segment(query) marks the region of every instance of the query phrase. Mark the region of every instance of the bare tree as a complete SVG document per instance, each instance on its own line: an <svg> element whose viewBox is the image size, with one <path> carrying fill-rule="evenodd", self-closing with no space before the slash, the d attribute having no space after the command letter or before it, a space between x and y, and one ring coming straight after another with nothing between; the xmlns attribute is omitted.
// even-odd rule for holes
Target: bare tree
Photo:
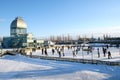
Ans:
<svg viewBox="0 0 120 80"><path fill-rule="evenodd" d="M79 34L77 37L77 40L82 40L81 36Z"/></svg>
<svg viewBox="0 0 120 80"><path fill-rule="evenodd" d="M72 41L73 39L71 38L73 37L68 34L67 37L67 41Z"/></svg>
<svg viewBox="0 0 120 80"><path fill-rule="evenodd" d="M55 41L55 37L54 36L50 36L50 41Z"/></svg>
<svg viewBox="0 0 120 80"><path fill-rule="evenodd" d="M60 42L61 40L62 42L62 40L61 36L57 36L57 39L56 40Z"/></svg>

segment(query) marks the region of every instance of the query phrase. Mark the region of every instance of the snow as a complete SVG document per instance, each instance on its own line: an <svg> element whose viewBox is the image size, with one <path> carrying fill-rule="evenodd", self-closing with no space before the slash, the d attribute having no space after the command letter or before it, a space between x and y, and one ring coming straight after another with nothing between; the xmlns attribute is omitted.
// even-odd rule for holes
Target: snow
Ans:
<svg viewBox="0 0 120 80"><path fill-rule="evenodd" d="M0 72L3 72L4 71L4 72L11 72L11 71L27 71L27 70L33 70L34 69L34 70L38 70L39 69L39 70L49 69L53 67L43 66L42 65L30 64L30 63L25 63L25 62L20 61L20 56L17 55L17 56L14 56L14 57L13 56L6 56L3 58L4 60L0 60L2 66L0 67L1 69ZM9 65L10 67L7 66ZM6 66L7 68L5 68ZM18 60L18 61L15 60ZM10 60L9 59L10 59ZM19 61L19 62L18 62Z"/></svg>
<svg viewBox="0 0 120 80"><path fill-rule="evenodd" d="M118 66L114 66L100 65L86 64L71 62L60 61L48 60L35 59L24 56L19 55L13 56L7 55L1 58L0 59L0 80L120 80L119 71L120 73L120 67Z"/></svg>

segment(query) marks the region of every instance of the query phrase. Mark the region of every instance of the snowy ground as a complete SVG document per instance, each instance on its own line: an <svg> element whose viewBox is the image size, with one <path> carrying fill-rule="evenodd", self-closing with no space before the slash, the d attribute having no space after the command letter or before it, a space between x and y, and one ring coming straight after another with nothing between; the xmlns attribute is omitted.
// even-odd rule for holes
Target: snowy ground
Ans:
<svg viewBox="0 0 120 80"><path fill-rule="evenodd" d="M64 50L65 56L61 56L63 57L70 58L77 58L84 59L82 58L87 59L94 59L104 61L109 61L120 62L120 48L112 47L111 47L106 50L111 52L112 59L108 59L108 55L106 52L106 57L104 57L102 49L102 47L99 47L100 55L100 58L98 58L98 56L97 52L98 54L97 49L98 47L94 47L93 51L92 52L92 53L87 54L87 51L82 51L82 50L81 48L79 52L78 50L78 55L77 53L76 57L73 57L72 50L73 52L73 49L69 49L69 51L66 47ZM54 57L58 57L59 56L56 50L54 55L52 55L52 48L49 48L48 50L47 48L48 56ZM42 54L41 50L37 50L37 51L32 53L32 55L35 55L46 56L44 55L46 54L42 55Z"/></svg>
<svg viewBox="0 0 120 80"><path fill-rule="evenodd" d="M34 59L27 57L19 55L13 56L9 56L7 55L1 58L0 59L0 80L120 80L120 68L119 66L115 66L99 65L87 64L77 63L61 61L45 60L38 59Z"/></svg>

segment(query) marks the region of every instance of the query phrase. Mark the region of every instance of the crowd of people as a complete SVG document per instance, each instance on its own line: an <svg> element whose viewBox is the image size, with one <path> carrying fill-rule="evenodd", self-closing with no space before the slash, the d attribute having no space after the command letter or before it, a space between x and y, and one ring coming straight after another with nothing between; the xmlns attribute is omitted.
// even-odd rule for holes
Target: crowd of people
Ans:
<svg viewBox="0 0 120 80"><path fill-rule="evenodd" d="M87 53L88 56L90 52L91 53L91 55L94 50L94 48L90 46L85 47L87 46L54 46L56 47L52 47L51 50L52 55L53 55L57 54L60 58L65 56L66 52L65 54L65 48L69 49L67 50L72 50L72 53L73 57L76 57L80 50L88 52ZM97 52L98 58L100 58L102 54L103 52L103 55L105 58L107 54L109 60L110 59L112 58L111 53L109 50L109 46L105 46L107 47L102 47L102 53L100 51L100 47L97 48ZM48 53L48 49L50 48L47 47L42 47L41 50L41 54L46 56L50 55ZM86 47L85 49L83 48ZM32 54L32 53L31 52L31 54Z"/></svg>

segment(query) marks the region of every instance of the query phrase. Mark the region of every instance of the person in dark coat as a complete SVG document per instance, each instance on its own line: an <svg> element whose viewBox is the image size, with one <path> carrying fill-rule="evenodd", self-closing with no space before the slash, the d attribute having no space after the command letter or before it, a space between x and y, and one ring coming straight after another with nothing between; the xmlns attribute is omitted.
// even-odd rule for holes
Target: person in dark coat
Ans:
<svg viewBox="0 0 120 80"><path fill-rule="evenodd" d="M71 46L68 46L68 51L70 47Z"/></svg>
<svg viewBox="0 0 120 80"><path fill-rule="evenodd" d="M106 46L107 50L109 47L107 44Z"/></svg>
<svg viewBox="0 0 120 80"><path fill-rule="evenodd" d="M99 47L98 49L97 47L98 59L100 56Z"/></svg>
<svg viewBox="0 0 120 80"><path fill-rule="evenodd" d="M106 57L106 51L107 51L104 47L102 48L103 50L104 57Z"/></svg>
<svg viewBox="0 0 120 80"><path fill-rule="evenodd" d="M52 47L52 55L54 55L55 51Z"/></svg>
<svg viewBox="0 0 120 80"><path fill-rule="evenodd" d="M113 58L111 57L111 53L112 52L108 51L108 59L109 59Z"/></svg>
<svg viewBox="0 0 120 80"><path fill-rule="evenodd" d="M47 52L47 48L45 48L45 55L47 56L48 55Z"/></svg>
<svg viewBox="0 0 120 80"><path fill-rule="evenodd" d="M44 52L44 51L43 47L42 50L42 56Z"/></svg>

